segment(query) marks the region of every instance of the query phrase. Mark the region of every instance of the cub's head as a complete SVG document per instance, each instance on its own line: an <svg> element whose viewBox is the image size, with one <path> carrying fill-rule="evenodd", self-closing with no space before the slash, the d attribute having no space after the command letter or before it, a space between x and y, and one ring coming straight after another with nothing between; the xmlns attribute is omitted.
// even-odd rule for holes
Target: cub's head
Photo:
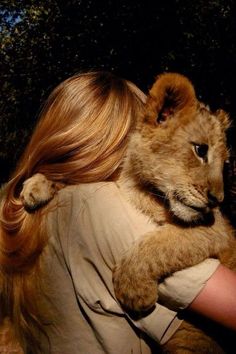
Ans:
<svg viewBox="0 0 236 354"><path fill-rule="evenodd" d="M160 194L167 200L171 212L178 218L186 222L195 222L200 220L222 201L224 197L223 176L223 167L228 155L225 132L229 125L229 120L227 115L222 109L213 113L197 100L193 86L187 78L179 74L167 73L158 77L149 93L144 113L137 124L137 129L131 139L129 154L132 170L136 177L142 185L152 187L152 193Z"/></svg>

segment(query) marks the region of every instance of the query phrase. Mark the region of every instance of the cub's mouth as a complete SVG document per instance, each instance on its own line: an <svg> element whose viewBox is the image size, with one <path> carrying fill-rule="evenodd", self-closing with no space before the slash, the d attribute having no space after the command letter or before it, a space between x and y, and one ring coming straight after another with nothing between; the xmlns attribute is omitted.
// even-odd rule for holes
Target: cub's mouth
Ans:
<svg viewBox="0 0 236 354"><path fill-rule="evenodd" d="M175 194L169 200L169 204L171 213L178 219L184 222L189 224L193 223L204 222L204 220L209 217L207 216L211 213L211 209L206 205L202 205L202 206L193 204L185 198Z"/></svg>
<svg viewBox="0 0 236 354"><path fill-rule="evenodd" d="M195 205L189 201L184 197L182 197L176 194L174 194L173 198L178 202L182 203L182 204L188 208L190 208L196 211L197 212L202 213L204 214L209 212L210 210L210 208L206 205L199 206Z"/></svg>
<svg viewBox="0 0 236 354"><path fill-rule="evenodd" d="M146 188L148 189L150 194L157 200L163 204L170 213L175 220L187 226L212 223L212 211L207 204L199 200L198 205L194 204L190 201L183 195L180 195L180 193L174 192L170 193L166 193L152 184L145 184Z"/></svg>

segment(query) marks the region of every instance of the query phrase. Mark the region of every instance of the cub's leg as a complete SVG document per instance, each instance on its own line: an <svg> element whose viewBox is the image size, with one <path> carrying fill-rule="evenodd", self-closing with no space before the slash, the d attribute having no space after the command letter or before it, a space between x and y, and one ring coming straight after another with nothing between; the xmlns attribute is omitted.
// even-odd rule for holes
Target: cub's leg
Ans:
<svg viewBox="0 0 236 354"><path fill-rule="evenodd" d="M167 343L162 346L162 354L188 354L192 353L207 354L224 354L226 353L220 345L216 341L201 330L190 323L186 321L183 321L180 327L170 339Z"/></svg>
<svg viewBox="0 0 236 354"><path fill-rule="evenodd" d="M64 187L64 185L60 183L55 183L47 179L43 174L37 173L23 183L23 188L20 194L20 198L22 202L26 209L30 210L34 210L43 205L47 204L54 196L56 192L60 189Z"/></svg>
<svg viewBox="0 0 236 354"><path fill-rule="evenodd" d="M224 219L218 215L215 222L214 227L208 228L204 227L188 228L181 228L174 225L167 225L156 231L143 236L141 240L131 247L114 269L113 276L114 289L117 298L125 309L136 311L145 311L154 306L157 300L157 281L169 275L174 272L199 263L209 257L218 257L220 252L228 247L230 243L230 236L227 227L223 228ZM221 228L216 225L219 221Z"/></svg>

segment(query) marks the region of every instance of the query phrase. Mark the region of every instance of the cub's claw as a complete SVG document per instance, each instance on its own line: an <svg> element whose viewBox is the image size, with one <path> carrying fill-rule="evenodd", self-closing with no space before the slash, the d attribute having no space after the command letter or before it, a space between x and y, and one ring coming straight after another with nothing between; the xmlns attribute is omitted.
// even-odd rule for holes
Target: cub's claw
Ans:
<svg viewBox="0 0 236 354"><path fill-rule="evenodd" d="M147 274L143 274L137 270L128 268L122 263L115 267L113 274L113 282L115 294L118 300L126 311L141 312L146 312L155 306L158 296L158 288L157 281L152 279Z"/></svg>
<svg viewBox="0 0 236 354"><path fill-rule="evenodd" d="M32 211L43 205L48 203L54 196L58 189L55 183L47 179L43 174L37 173L23 183L23 188L20 194L20 198L25 208Z"/></svg>

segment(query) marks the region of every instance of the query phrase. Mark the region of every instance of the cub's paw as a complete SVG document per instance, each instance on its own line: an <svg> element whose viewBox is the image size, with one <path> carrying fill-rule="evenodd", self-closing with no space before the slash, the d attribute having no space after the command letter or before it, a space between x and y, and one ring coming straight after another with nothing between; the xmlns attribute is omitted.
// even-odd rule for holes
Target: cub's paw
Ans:
<svg viewBox="0 0 236 354"><path fill-rule="evenodd" d="M53 182L47 179L43 174L37 173L23 183L23 188L20 194L20 198L25 208L32 211L43 205L47 204L54 196L58 189L57 185Z"/></svg>
<svg viewBox="0 0 236 354"><path fill-rule="evenodd" d="M142 267L129 267L129 265L125 264L125 261L121 261L120 264L116 265L113 271L113 282L115 294L118 300L122 306L126 311L139 312L146 312L154 307L156 303L158 296L158 288L157 281L152 279L148 271L143 271Z"/></svg>

